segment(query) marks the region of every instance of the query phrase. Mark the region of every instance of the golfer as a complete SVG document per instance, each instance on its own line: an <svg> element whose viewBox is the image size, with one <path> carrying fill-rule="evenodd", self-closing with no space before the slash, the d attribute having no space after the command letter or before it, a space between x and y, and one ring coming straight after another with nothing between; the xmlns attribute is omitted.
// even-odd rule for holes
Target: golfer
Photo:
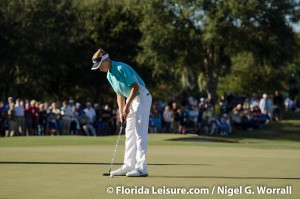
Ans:
<svg viewBox="0 0 300 199"><path fill-rule="evenodd" d="M112 171L110 175L117 176L140 177L144 177L148 176L146 158L148 139L148 129L150 109L152 101L151 93L146 89L145 84L138 74L128 65L124 63L111 60L108 55L103 49L99 49L92 57L93 65L92 70L98 69L103 72L107 72L107 79L116 93L121 122L126 123L125 136L126 137L125 146L124 164L120 169Z"/></svg>

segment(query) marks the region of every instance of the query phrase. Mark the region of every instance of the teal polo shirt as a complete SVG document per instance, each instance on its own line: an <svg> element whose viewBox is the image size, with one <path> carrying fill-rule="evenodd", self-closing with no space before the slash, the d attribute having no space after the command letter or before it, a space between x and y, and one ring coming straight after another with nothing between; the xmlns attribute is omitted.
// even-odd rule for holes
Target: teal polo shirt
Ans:
<svg viewBox="0 0 300 199"><path fill-rule="evenodd" d="M131 89L131 85L135 82L136 82L141 86L145 87L145 83L144 82L136 72L128 65L124 63L120 62L112 61L111 59L112 68L107 73L107 78L109 82L113 88L115 92L119 93L125 97L128 98L130 94Z"/></svg>

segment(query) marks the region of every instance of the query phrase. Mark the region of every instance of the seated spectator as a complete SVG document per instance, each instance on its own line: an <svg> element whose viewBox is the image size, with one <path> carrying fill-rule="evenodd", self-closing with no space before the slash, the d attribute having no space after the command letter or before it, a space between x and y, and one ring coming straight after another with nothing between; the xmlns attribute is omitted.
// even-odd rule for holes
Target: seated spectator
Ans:
<svg viewBox="0 0 300 199"><path fill-rule="evenodd" d="M232 126L236 128L240 128L241 126L241 116L239 111L235 110L234 112L233 110L233 113L231 117L232 125Z"/></svg>
<svg viewBox="0 0 300 199"><path fill-rule="evenodd" d="M235 107L234 107L232 111L235 112L241 113L243 110L242 106L243 105L239 104Z"/></svg>
<svg viewBox="0 0 300 199"><path fill-rule="evenodd" d="M86 123L82 126L87 135L94 136L96 136L96 131L93 125L94 121L95 121L96 113L92 106L90 102L87 102L86 105L86 107L83 112L81 120L84 120L85 122ZM86 121L86 116L89 119L87 120Z"/></svg>
<svg viewBox="0 0 300 199"><path fill-rule="evenodd" d="M251 115L251 117L249 121L251 127L254 129L262 128L261 122L260 119L260 111L259 113L257 112L252 112Z"/></svg>
<svg viewBox="0 0 300 199"><path fill-rule="evenodd" d="M220 135L222 136L226 136L230 134L231 134L232 131L230 119L227 114L223 114L223 115L220 121Z"/></svg>
<svg viewBox="0 0 300 199"><path fill-rule="evenodd" d="M151 115L150 126L150 132L153 133L157 133L161 131L161 122L162 124L161 120L162 122L161 116L158 111L158 110L155 109Z"/></svg>
<svg viewBox="0 0 300 199"><path fill-rule="evenodd" d="M219 133L221 126L220 120L218 119L220 119L218 115L215 119L215 117L212 118L210 126L211 126L209 135L217 135Z"/></svg>
<svg viewBox="0 0 300 199"><path fill-rule="evenodd" d="M209 118L209 116L204 117L206 118L202 118L201 129L200 133L201 132L204 132L204 134L208 134L209 132L209 130L211 126L211 120L213 120Z"/></svg>
<svg viewBox="0 0 300 199"><path fill-rule="evenodd" d="M263 124L268 124L271 120L271 119L267 111L268 110L264 110L260 115L260 122Z"/></svg>
<svg viewBox="0 0 300 199"><path fill-rule="evenodd" d="M212 114L211 109L206 108L202 108L203 112L202 113L201 125L201 129L200 132L202 131L205 133L203 134L208 134L209 132L210 124L211 126Z"/></svg>
<svg viewBox="0 0 300 199"><path fill-rule="evenodd" d="M250 128L251 128L250 119L250 115L249 115L247 110L246 110L244 111L243 112L241 118L241 126L242 130L246 131L247 130Z"/></svg>
<svg viewBox="0 0 300 199"><path fill-rule="evenodd" d="M87 136L96 136L96 134L95 129L90 121L90 119L86 114L86 112L82 112L84 113L78 118L80 125Z"/></svg>

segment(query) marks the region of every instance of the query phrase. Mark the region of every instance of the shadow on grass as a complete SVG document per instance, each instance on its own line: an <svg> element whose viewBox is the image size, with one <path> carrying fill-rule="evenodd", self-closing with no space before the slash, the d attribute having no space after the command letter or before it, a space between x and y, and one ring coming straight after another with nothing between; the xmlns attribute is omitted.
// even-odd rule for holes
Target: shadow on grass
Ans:
<svg viewBox="0 0 300 199"><path fill-rule="evenodd" d="M300 141L300 116L298 119L286 120L272 122L261 129L255 129L251 131L245 131L238 129L234 129L234 133L226 137L214 136L207 136L203 135L199 136L191 136L169 139L166 141L177 141L200 142L206 142L229 143L239 143L243 142L243 139L257 139L277 140Z"/></svg>
<svg viewBox="0 0 300 199"><path fill-rule="evenodd" d="M155 175L151 175L148 177L159 178L172 178L176 179L187 178L191 178L208 179L235 179L239 180L243 179L248 180L255 180L259 179L264 180L268 179L273 180L300 180L300 178L298 177L257 177L253 176L251 177L247 176L243 177L219 176L169 176L161 175L163 176Z"/></svg>
<svg viewBox="0 0 300 199"><path fill-rule="evenodd" d="M234 139L238 139L251 138L258 139L279 140L285 140L296 141L300 141L300 120L291 120L287 121L273 122L272 123L266 126L261 129L257 129L252 131L243 131L239 130L229 137Z"/></svg>
<svg viewBox="0 0 300 199"><path fill-rule="evenodd" d="M112 163L106 163L88 162L30 162L12 161L0 161L0 165L3 164L20 164L37 165L109 165ZM212 166L208 164L178 164L166 163L162 163L156 164L152 163L147 165L156 166ZM114 163L114 165L123 165L123 163Z"/></svg>

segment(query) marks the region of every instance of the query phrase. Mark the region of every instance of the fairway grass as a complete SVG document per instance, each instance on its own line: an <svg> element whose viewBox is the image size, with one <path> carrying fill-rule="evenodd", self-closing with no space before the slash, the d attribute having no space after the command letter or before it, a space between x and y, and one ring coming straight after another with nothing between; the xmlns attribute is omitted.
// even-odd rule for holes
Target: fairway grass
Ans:
<svg viewBox="0 0 300 199"><path fill-rule="evenodd" d="M149 143L148 159L149 169L149 178L138 178L118 177L112 178L101 176L103 172L108 172L109 166L117 136L96 137L96 138L80 136L48 137L24 137L0 138L0 199L33 199L56 198L68 199L113 198L231 198L289 198L300 199L300 160L299 131L299 120L280 122L257 132L242 132L227 138L169 134L149 134ZM257 189L260 185L272 188L283 188L287 186L292 186L292 193L287 195L277 194L258 194ZM188 190L192 188L197 188L199 194L191 195L178 194L174 195L166 194L158 194L159 190L165 190L169 188L184 188ZM122 135L116 158L116 163L112 168L117 169L121 164L124 152L124 135ZM116 193L116 189L123 188L127 191L132 188L132 192L137 194ZM138 191L145 191L150 190L150 194L138 195ZM247 188L252 190L254 194L245 194ZM220 192L222 187L226 187L227 193ZM236 194L231 194L232 187L236 189ZM181 141L188 137L190 141ZM111 191L113 188L113 193L109 194L107 190ZM271 138L272 132L275 136ZM241 189L242 193L238 193Z"/></svg>

